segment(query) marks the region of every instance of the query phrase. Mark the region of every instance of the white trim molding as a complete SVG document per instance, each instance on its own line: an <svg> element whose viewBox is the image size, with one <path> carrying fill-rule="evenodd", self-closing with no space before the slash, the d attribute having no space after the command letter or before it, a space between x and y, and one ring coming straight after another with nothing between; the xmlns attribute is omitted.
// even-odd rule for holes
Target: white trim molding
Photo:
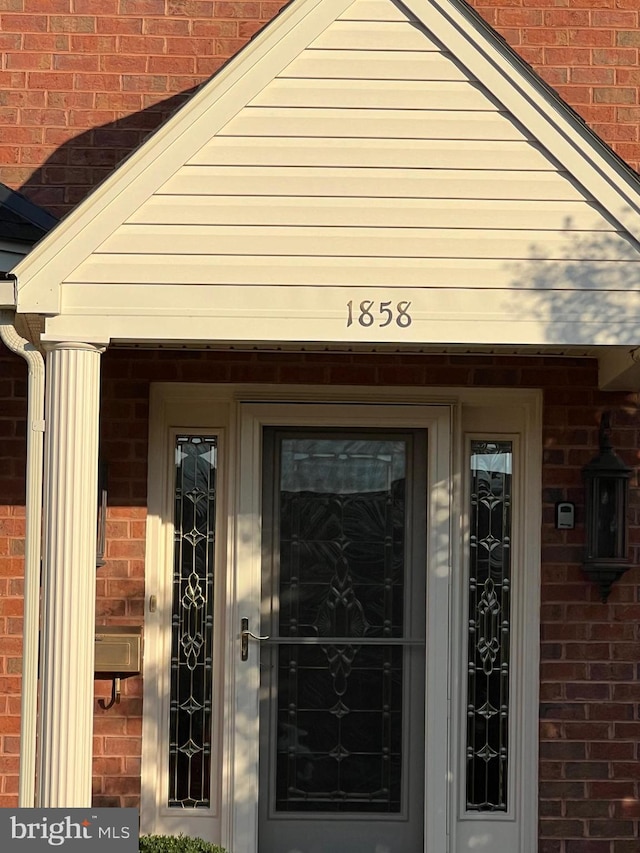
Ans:
<svg viewBox="0 0 640 853"><path fill-rule="evenodd" d="M453 751L457 758L457 807L451 848L455 853L475 849L504 850L532 853L537 852L539 660L540 543L541 505L541 399L526 400L514 392L493 405L463 405L461 415L461 535L457 544L462 548L460 560L461 578L454 591L454 609L459 619L454 641L461 644L453 656L459 672L454 680L453 701L459 723L453 730ZM509 641L509 722L508 727L509 759L506 811L467 811L465 786L466 740L468 610L470 477L470 444L473 439L511 442L513 471L511 554L511 603Z"/></svg>

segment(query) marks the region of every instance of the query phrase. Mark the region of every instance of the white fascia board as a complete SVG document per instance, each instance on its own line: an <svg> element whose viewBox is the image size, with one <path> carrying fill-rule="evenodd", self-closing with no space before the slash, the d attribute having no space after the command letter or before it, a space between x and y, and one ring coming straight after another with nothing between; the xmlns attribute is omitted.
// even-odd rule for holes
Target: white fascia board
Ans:
<svg viewBox="0 0 640 853"><path fill-rule="evenodd" d="M287 7L183 107L156 132L58 226L49 238L45 238L14 270L18 278L18 310L22 312L56 314L61 312L60 286L70 271L97 248L128 216L213 136L302 50L351 5L352 0L300 0Z"/></svg>
<svg viewBox="0 0 640 853"><path fill-rule="evenodd" d="M494 31L472 11L455 0L407 0L406 6L488 90L566 169L637 242L640 238L640 184L608 148L560 98L552 93Z"/></svg>
<svg viewBox="0 0 640 853"><path fill-rule="evenodd" d="M0 280L0 308L7 308L14 309L16 304L15 283L11 280Z"/></svg>
<svg viewBox="0 0 640 853"><path fill-rule="evenodd" d="M564 315L551 323L527 308L498 312L482 310L482 295L464 312L453 302L445 312L437 309L442 300L439 293L423 293L421 312L414 313L411 325L403 329L384 329L374 335L366 328L346 327L344 312L345 298L336 289L330 294L324 287L321 292L329 309L317 315L290 307L285 310L236 311L232 306L223 306L214 314L181 314L140 312L124 315L91 313L65 314L47 319L42 341L53 343L69 340L132 343L136 342L186 344L196 346L210 342L277 345L281 342L326 345L386 347L395 344L399 349L438 345L515 346L531 346L555 350L558 346L593 347L636 347L638 342L638 322L630 322L613 331L605 319L585 321L581 316ZM241 291L246 288L225 288L226 292Z"/></svg>

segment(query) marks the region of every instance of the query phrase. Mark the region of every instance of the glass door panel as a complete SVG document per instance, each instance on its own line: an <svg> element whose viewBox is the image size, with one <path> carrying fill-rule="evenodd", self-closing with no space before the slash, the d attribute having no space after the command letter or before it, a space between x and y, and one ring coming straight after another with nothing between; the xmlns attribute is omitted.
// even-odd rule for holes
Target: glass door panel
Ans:
<svg viewBox="0 0 640 853"><path fill-rule="evenodd" d="M261 660L260 853L403 853L423 847L426 504L426 432L273 430L264 431L263 633L271 638L263 643Z"/></svg>

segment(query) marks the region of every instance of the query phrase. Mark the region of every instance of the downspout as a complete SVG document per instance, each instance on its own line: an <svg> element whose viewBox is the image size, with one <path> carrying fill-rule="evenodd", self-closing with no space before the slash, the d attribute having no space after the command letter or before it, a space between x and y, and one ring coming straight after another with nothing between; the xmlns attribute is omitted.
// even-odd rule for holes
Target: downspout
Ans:
<svg viewBox="0 0 640 853"><path fill-rule="evenodd" d="M41 553L42 497L44 442L44 405L45 365L43 357L36 347L18 334L14 326L15 312L10 310L0 309L0 337L9 349L26 360L28 364L28 375L25 514L26 518L24 582L24 615L21 706L19 793L19 807L33 807L35 803L36 750L38 682L40 573Z"/></svg>

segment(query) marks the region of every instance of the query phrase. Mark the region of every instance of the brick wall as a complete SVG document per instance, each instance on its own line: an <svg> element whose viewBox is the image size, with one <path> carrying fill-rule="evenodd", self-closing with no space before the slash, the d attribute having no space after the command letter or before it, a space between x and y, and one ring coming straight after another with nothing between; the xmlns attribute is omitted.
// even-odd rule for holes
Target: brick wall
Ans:
<svg viewBox="0 0 640 853"><path fill-rule="evenodd" d="M553 527L553 505L560 496L581 503L580 469L596 448L597 415L604 406L616 409L615 442L630 463L637 462L638 432L635 396L598 394L593 364L576 361L532 359L505 360L431 357L215 355L205 354L107 353L104 359L103 449L110 466L107 566L98 573L98 617L103 623L137 621L142 615L148 382L153 380L305 382L363 384L413 384L546 385L543 556L541 755L541 853L630 853L638 850L640 701L639 573L629 572L604 606L580 572L581 530L559 534ZM0 179L60 215L70 210L182 102L186 94L234 54L283 3L197 0L0 0ZM472 4L634 169L640 166L640 5L637 0L472 0ZM0 805L15 805L17 788L24 512L24 423L27 372L20 358L4 354L0 361ZM142 683L135 678L125 681L122 703L105 712L96 700L94 786L97 805L138 803ZM640 543L639 493L634 492L631 533L636 552ZM96 681L96 699L109 699L109 683Z"/></svg>
<svg viewBox="0 0 640 853"><path fill-rule="evenodd" d="M0 0L0 48L3 52L0 73L0 180L61 216L70 210L185 99L185 94L210 76L280 9L284 0L233 2L226 0ZM638 0L471 0L472 4L507 40L634 169L640 168L640 14Z"/></svg>
<svg viewBox="0 0 640 853"><path fill-rule="evenodd" d="M17 799L18 779L20 715L20 681L22 646L22 613L24 533L24 482L26 383L27 372L25 361L12 357L3 358L0 350L0 807L14 805Z"/></svg>
<svg viewBox="0 0 640 853"><path fill-rule="evenodd" d="M636 170L640 169L640 5L637 0L468 0L477 10L506 40L616 152Z"/></svg>
<svg viewBox="0 0 640 853"><path fill-rule="evenodd" d="M541 702L540 853L637 853L640 828L638 741L640 737L640 571L634 568L615 586L607 605L600 604L598 590L586 580L580 568L583 547L581 467L595 454L599 413L606 408L614 410L614 444L628 463L638 465L639 423L637 395L599 393L595 363L578 359L420 356L173 353L108 351L103 358L102 451L109 464L108 564L98 571L98 621L103 624L136 623L143 617L148 395L150 381L248 382L377 385L456 385L544 387L543 552ZM0 517L0 805L16 805L21 614L24 435L26 371L20 358L7 354L0 358L0 493L3 497ZM110 699L110 682L96 680L94 786L95 805L137 805L140 785L141 678L124 680L122 702L106 711L99 703ZM574 531L559 532L554 529L554 504L563 498L577 503L578 525ZM634 564L640 563L640 493L634 478L630 517Z"/></svg>
<svg viewBox="0 0 640 853"><path fill-rule="evenodd" d="M206 79L243 46L255 31L276 14L283 1L227 2L223 0L0 0L0 47L4 51L0 81L0 180L15 189L22 187L25 194L58 215L68 212L153 130L186 99L178 93L186 93Z"/></svg>
<svg viewBox="0 0 640 853"><path fill-rule="evenodd" d="M580 567L584 533L580 523L574 531L561 534L553 528L554 501L566 498L577 501L579 522L582 508L581 467L593 457L597 442L594 414L613 403L616 425L613 443L628 464L638 465L638 399L633 396L611 398L594 390L556 387L545 390L544 433L541 646L540 763L540 853L631 853L640 849L639 829L640 807L638 737L640 733L640 657L638 569L629 571L615 587L606 605L599 602L596 588L586 582ZM630 528L634 563L638 563L640 493L634 478L631 493Z"/></svg>
<svg viewBox="0 0 640 853"><path fill-rule="evenodd" d="M130 615L138 619L143 605L144 493L145 489L148 382L157 380L378 385L383 384L545 386L544 424L541 715L540 853L629 853L638 849L640 811L637 742L640 732L639 570L630 570L613 590L608 604L600 603L598 590L587 582L580 568L584 537L580 522L573 532L557 532L554 526L554 505L558 499L574 500L582 520L581 468L596 453L598 415L605 407L615 410L613 443L629 464L638 464L638 396L597 392L595 363L579 360L531 358L405 357L276 354L140 353L108 352L104 359L103 451L110 464L109 563L99 574L99 610L105 621L126 622ZM121 706L96 715L96 804L133 804L138 787L140 680L130 679ZM640 492L632 490L631 535L635 564L640 560ZM108 697L108 684L102 683L102 695Z"/></svg>

